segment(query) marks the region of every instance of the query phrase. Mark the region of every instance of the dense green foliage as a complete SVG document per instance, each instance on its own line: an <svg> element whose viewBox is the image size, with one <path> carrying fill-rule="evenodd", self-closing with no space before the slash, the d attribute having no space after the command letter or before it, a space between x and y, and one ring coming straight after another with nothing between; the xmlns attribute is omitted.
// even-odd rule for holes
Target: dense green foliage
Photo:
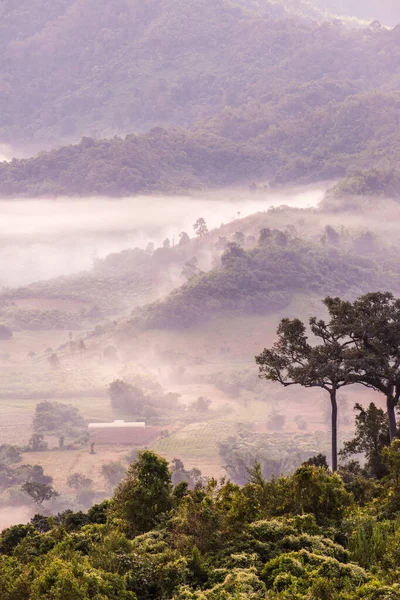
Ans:
<svg viewBox="0 0 400 600"><path fill-rule="evenodd" d="M38 600L45 597L54 600L142 600L227 600L232 599L251 600L398 600L400 596L398 556L400 526L399 513L399 493L396 487L400 449L394 447L388 453L389 475L380 485L371 485L359 475L348 484L337 474L333 475L324 467L304 465L292 475L265 481L257 464L249 472L249 482L242 487L214 480L199 484L191 491L184 482L173 487L167 462L151 452L141 453L110 501L94 507L86 514L67 511L55 517L35 516L31 524L14 526L3 531L0 537L0 588L2 600ZM356 497L351 488L356 480L369 494Z"/></svg>

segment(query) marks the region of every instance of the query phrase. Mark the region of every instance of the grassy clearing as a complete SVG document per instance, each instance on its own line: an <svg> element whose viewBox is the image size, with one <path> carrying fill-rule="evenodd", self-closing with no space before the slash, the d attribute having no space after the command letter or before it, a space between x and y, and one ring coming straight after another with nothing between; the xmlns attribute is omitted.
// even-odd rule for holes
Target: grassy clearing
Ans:
<svg viewBox="0 0 400 600"><path fill-rule="evenodd" d="M152 445L152 449L161 454L171 455L183 457L183 459L200 458L204 458L208 459L218 457L218 443L224 439L234 434L237 428L234 422L230 422L222 421L216 421L197 423L192 423L183 427L165 438L158 440Z"/></svg>
<svg viewBox="0 0 400 600"><path fill-rule="evenodd" d="M101 492L106 490L105 482L101 474L101 469L102 465L111 461L123 461L128 453L130 448L126 446L98 446L95 450L95 454L91 455L88 448L79 450L63 451L52 451L25 453L23 456L23 463L37 464L42 466L46 474L53 477L55 489L64 493L72 494L66 483L69 475L76 472L81 473L93 480L96 491Z"/></svg>

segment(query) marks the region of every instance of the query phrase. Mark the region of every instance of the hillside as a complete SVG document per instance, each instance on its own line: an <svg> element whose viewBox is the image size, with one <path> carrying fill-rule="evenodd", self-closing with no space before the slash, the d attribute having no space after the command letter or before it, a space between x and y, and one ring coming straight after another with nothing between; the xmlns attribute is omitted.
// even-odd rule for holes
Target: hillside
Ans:
<svg viewBox="0 0 400 600"><path fill-rule="evenodd" d="M341 247L340 235L330 228L324 244L314 244L290 237L287 233L265 229L261 231L259 243L255 248L247 251L235 243L230 243L221 258L221 266L196 277L163 299L133 312L132 320L119 325L120 336L129 335L130 330L137 328L156 329L170 329L190 327L216 316L267 315L287 306L296 294L306 293L322 297L334 293L351 297L359 292L382 287L398 289L400 272L397 266L397 248L384 247L370 234L362 236L349 247Z"/></svg>
<svg viewBox="0 0 400 600"><path fill-rule="evenodd" d="M380 88L398 89L397 31L350 30L338 24L330 25L301 17L303 2L294 2L287 13L278 2L184 1L150 0L144 4L136 0L118 0L110 7L108 0L57 0L51 3L13 3L8 0L2 4L0 30L0 70L2 74L0 106L0 140L24 151L79 140L83 136L97 137L145 130L155 125L186 125L216 114L226 107L235 108L251 101L267 103L272 94L285 96L288 87L329 78L344 86L350 82L354 93Z"/></svg>
<svg viewBox="0 0 400 600"><path fill-rule="evenodd" d="M0 196L87 195L117 196L144 193L180 193L207 188L219 188L268 180L273 184L308 182L331 179L346 175L357 169L369 168L372 161L376 168L386 169L395 167L400 159L400 133L398 117L400 98L399 92L385 93L373 92L343 99L343 89L332 84L337 100L332 99L331 84L302 86L276 105L273 99L270 105L247 105L236 110L224 112L190 131L173 129L156 128L145 134L98 141L85 137L79 145L69 146L39 155L31 159L15 160L11 163L0 163ZM315 100L315 94L322 95L322 100Z"/></svg>
<svg viewBox="0 0 400 600"><path fill-rule="evenodd" d="M192 2L156 0L146 2L119 0L111 5L105 0L56 0L49 9L46 3L20 3L16 6L9 1L2 5L0 67L3 74L2 96L0 106L0 138L4 141L23 145L58 144L61 139L67 140L79 138L83 135L94 135L140 130L159 122L180 124L189 122L203 113L214 112L226 103L224 97L250 78L244 71L245 63L238 72L232 61L236 40L242 48L250 38L250 32L258 20L265 31L271 14L284 14L282 7L274 3L255 2L251 4L251 11L228 0ZM33 12L35 18L25 18ZM253 60L255 48L250 50Z"/></svg>

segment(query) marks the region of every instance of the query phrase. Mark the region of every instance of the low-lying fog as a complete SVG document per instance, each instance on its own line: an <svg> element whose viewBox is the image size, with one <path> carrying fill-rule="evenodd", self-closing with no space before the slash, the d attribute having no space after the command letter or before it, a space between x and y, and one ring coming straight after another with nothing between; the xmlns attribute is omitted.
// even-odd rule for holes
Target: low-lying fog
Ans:
<svg viewBox="0 0 400 600"><path fill-rule="evenodd" d="M194 235L193 225L197 218L202 217L206 220L208 227L212 228L250 214L283 204L300 207L315 206L321 201L328 186L323 184L313 187L299 188L283 191L270 191L257 194L238 192L191 197L141 197L118 199L28 199L13 199L0 201L1 218L0 223L0 259L2 266L0 285L13 287L38 280L85 270L90 266L95 256L102 257L110 253L137 246L144 248L149 241L161 244L166 237L177 243L180 231L186 231L190 236Z"/></svg>

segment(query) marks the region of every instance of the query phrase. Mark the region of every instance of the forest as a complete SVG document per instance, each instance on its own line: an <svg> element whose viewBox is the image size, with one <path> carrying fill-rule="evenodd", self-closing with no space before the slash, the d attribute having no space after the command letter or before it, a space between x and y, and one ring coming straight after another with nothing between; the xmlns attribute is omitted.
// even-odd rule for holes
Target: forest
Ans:
<svg viewBox="0 0 400 600"><path fill-rule="evenodd" d="M261 230L256 246L246 251L238 241L221 240L226 246L218 266L205 273L194 273L190 280L165 298L133 310L131 318L119 328L127 335L136 328L165 328L169 329L189 327L220 315L267 315L287 306L296 294L303 293L322 295L331 293L353 295L356 290L377 289L384 286L395 290L398 284L397 248L388 246L366 231L355 237L349 244L340 240L340 235L332 227L327 226L325 232L326 237L316 243L306 242L285 232L266 228ZM240 241L240 232L233 238Z"/></svg>
<svg viewBox="0 0 400 600"><path fill-rule="evenodd" d="M400 596L398 577L399 517L399 476L398 441L381 455L388 473L380 481L350 469L341 476L328 471L322 459L307 461L291 475L264 480L258 463L249 470L247 483L241 487L228 481L212 479L190 487L185 480L173 485L171 469L164 459L150 451L143 451L132 464L110 500L94 506L87 513L67 511L51 517L37 514L28 525L17 525L3 531L0 537L0 589L3 600L27 599L86 600L90 598L202 600L242 599L341 600L397 600Z"/></svg>
<svg viewBox="0 0 400 600"><path fill-rule="evenodd" d="M38 8L36 18L16 40L12 36L24 15L22 8L7 11L0 27L5 29L0 59L3 75L3 93L0 100L0 140L17 147L21 137L29 154L43 148L59 148L31 158L0 164L0 192L3 196L78 195L112 195L163 192L170 193L268 180L278 183L332 179L369 167L392 169L398 164L398 78L399 30L376 25L353 29L338 21L311 20L283 9L279 3L259 2L234 4L227 0L217 2L185 3L148 2L145 7L121 0L110 14L107 2L56 2L48 12ZM57 61L63 61L62 77L57 71ZM59 149L61 140L75 143ZM77 32L86 27L84 39Z"/></svg>
<svg viewBox="0 0 400 600"><path fill-rule="evenodd" d="M0 0L0 426L0 600L400 600L400 276L398 223L400 218L400 8L389 0Z"/></svg>

